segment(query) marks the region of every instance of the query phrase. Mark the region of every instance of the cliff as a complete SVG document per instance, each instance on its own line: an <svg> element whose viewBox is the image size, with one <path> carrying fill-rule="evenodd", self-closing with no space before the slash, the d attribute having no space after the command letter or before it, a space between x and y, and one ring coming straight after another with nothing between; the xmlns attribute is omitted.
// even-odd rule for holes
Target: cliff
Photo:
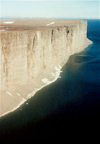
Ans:
<svg viewBox="0 0 100 144"><path fill-rule="evenodd" d="M50 83L56 80L59 76L61 71L60 70L67 61L69 57L73 54L81 51L88 46L92 42L87 39L86 35L87 31L87 22L80 20L52 20L48 19L44 20L35 19L33 20L4 20L0 21L1 25L0 26L0 117L16 109L28 99L34 95L38 90Z"/></svg>

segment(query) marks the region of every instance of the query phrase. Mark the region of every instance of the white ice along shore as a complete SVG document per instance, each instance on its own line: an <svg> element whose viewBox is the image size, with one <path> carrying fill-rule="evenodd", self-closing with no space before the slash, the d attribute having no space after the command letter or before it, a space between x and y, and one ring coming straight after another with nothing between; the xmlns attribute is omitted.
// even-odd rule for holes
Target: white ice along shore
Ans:
<svg viewBox="0 0 100 144"><path fill-rule="evenodd" d="M53 82L58 78L59 78L60 74L62 71L60 70L61 68L60 64L58 69L55 65L55 68L56 72L55 73L51 73L53 78L55 78L51 81L49 81L48 78L43 78L41 81L46 84L49 84Z"/></svg>

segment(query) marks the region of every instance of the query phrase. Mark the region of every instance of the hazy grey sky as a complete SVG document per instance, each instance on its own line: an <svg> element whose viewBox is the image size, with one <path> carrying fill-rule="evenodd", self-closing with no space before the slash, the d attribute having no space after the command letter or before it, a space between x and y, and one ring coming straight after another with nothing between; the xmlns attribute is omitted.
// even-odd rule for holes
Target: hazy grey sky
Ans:
<svg viewBox="0 0 100 144"><path fill-rule="evenodd" d="M47 18L51 17L70 18L100 18L100 0L65 0L43 0L26 0L28 1L20 0L11 0L13 1L7 0L1 0L0 3L0 13L1 17L8 17L6 16L15 17L47 17Z"/></svg>

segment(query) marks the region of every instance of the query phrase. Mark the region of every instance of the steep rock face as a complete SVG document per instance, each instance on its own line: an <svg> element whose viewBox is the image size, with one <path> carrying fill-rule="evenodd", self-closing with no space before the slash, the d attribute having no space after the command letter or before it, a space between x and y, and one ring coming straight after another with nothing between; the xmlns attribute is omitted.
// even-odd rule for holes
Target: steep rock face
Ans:
<svg viewBox="0 0 100 144"><path fill-rule="evenodd" d="M14 110L18 107L30 97L34 95L36 91L37 91L41 88L57 79L60 73L60 70L62 66L66 63L70 55L81 51L91 43L87 38L86 36L87 30L87 22L85 21L79 21L76 23L71 24L73 25L68 25L51 27L39 28L31 30L17 31L19 30L8 31L4 31L0 32L1 39L0 42L0 59L1 57L0 66L0 82L1 80L0 87L0 105L1 109L0 112L0 116L1 116L9 112Z"/></svg>

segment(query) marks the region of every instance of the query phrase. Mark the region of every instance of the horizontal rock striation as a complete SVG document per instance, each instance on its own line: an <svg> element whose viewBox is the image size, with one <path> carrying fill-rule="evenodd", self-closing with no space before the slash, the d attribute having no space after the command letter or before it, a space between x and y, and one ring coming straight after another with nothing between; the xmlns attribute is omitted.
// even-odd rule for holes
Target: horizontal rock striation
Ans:
<svg viewBox="0 0 100 144"><path fill-rule="evenodd" d="M3 22L8 20L2 20L0 28L2 27L0 34L0 117L16 109L28 99L34 95L38 90L54 81L59 77L61 70L62 66L66 63L69 57L73 54L81 51L89 45L91 41L87 39L86 35L87 31L87 22L80 20L56 20L53 22L50 20L14 20L14 24L6 24ZM52 25L49 25L50 22L52 22Z"/></svg>

